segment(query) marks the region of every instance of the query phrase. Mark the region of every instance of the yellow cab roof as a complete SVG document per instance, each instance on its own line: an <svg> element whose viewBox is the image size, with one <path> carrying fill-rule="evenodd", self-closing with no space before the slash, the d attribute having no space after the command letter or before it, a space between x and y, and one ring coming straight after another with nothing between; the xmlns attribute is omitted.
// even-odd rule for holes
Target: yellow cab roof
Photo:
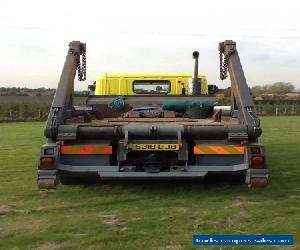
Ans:
<svg viewBox="0 0 300 250"><path fill-rule="evenodd" d="M152 73L147 72L143 73L108 73L100 74L98 78L99 79L107 77L110 78L136 78L134 77L141 78L147 78L170 77L192 77L192 74L190 73L176 72L165 72L157 73L159 72ZM205 77L205 75L203 74L199 74L199 77Z"/></svg>

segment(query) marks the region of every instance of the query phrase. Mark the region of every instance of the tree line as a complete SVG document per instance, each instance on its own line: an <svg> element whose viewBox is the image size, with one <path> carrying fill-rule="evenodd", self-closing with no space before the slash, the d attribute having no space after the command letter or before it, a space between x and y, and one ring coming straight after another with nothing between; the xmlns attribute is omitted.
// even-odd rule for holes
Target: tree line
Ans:
<svg viewBox="0 0 300 250"><path fill-rule="evenodd" d="M254 96L258 96L264 94L279 94L277 95L289 93L294 91L295 90L295 86L292 83L288 82L276 82L272 84L261 85L257 85L251 88L252 95Z"/></svg>
<svg viewBox="0 0 300 250"><path fill-rule="evenodd" d="M0 87L0 96L53 96L56 90L57 89L51 88L47 88L43 87L37 88L17 87ZM82 97L83 96L87 96L88 91L74 91L74 96Z"/></svg>

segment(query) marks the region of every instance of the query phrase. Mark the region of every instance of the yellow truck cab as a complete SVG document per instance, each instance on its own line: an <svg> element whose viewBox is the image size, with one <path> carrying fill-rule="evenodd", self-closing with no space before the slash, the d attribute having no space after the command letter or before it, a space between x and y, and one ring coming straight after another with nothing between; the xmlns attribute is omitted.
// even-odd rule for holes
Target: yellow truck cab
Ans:
<svg viewBox="0 0 300 250"><path fill-rule="evenodd" d="M116 74L109 73L105 74L101 74L96 81L95 91L95 95L149 95L153 94L158 95L174 95L191 94L192 80L192 74L188 73L148 73ZM199 75L198 77L201 88L201 94L205 95L208 94L208 87L207 80L205 75Z"/></svg>

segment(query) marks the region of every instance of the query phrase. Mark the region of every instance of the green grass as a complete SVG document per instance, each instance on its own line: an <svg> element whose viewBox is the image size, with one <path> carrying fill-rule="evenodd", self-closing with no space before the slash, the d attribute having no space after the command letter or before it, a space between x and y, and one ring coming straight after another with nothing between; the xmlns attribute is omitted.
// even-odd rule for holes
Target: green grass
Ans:
<svg viewBox="0 0 300 250"><path fill-rule="evenodd" d="M270 171L270 185L264 189L249 189L244 185L235 185L228 183L208 182L106 182L101 185L60 186L57 190L39 191L36 186L36 164L39 154L39 147L44 142L43 133L44 123L39 122L17 123L0 123L0 249L134 249L197 249L191 245L192 234L294 234L296 245L288 249L300 249L300 117L266 117L262 118L263 133L262 140L266 147L268 164ZM266 247L260 249L280 249L275 247ZM227 249L246 249L236 247L224 248ZM208 249L221 249L212 247Z"/></svg>

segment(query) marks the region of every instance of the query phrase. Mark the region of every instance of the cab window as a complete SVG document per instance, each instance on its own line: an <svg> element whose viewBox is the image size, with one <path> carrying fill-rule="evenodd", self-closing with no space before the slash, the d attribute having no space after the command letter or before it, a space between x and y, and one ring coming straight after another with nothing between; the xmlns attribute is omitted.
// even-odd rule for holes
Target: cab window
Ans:
<svg viewBox="0 0 300 250"><path fill-rule="evenodd" d="M133 92L137 94L166 94L170 93L171 89L171 85L170 81L166 80L134 80L133 83Z"/></svg>

